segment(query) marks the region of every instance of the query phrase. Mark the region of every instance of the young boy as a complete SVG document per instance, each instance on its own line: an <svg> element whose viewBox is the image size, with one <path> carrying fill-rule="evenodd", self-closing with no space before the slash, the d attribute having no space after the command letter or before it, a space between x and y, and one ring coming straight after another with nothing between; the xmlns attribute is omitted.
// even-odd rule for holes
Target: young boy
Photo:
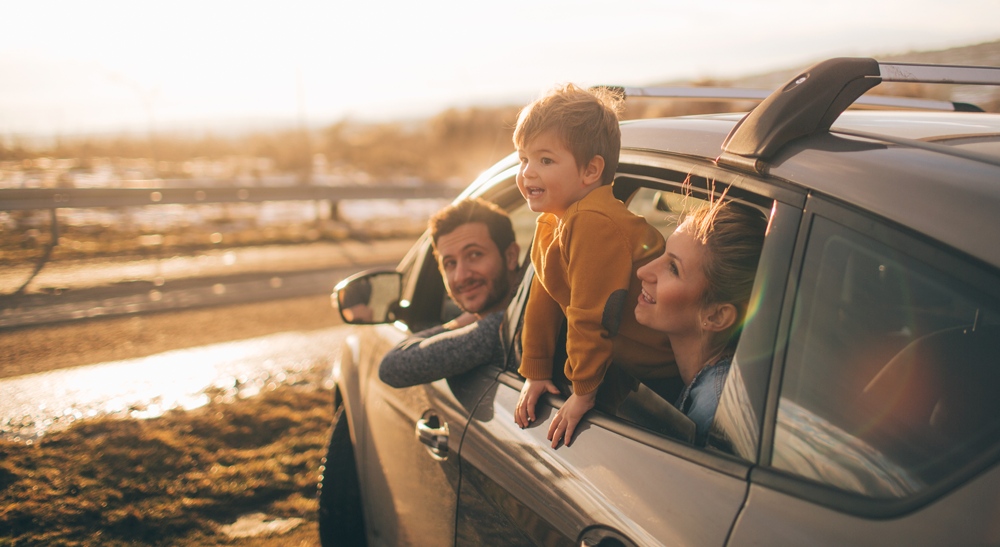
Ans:
<svg viewBox="0 0 1000 547"><path fill-rule="evenodd" d="M590 92L569 83L551 90L521 111L513 138L521 162L516 182L531 211L540 212L530 255L536 272L527 305L522 333L523 355L519 373L527 379L515 411L515 421L522 429L535 420L535 404L543 392L560 393L551 380L556 340L564 315L567 321L567 355L564 374L572 382L573 392L554 418L547 434L554 449L562 438L569 447L577 423L595 404L597 390L612 362L635 379L662 378L678 375L667 336L637 323L633 314L642 288L635 270L663 253L665 239L641 217L630 212L611 192L619 157L621 137L617 114L619 100L607 91Z"/></svg>

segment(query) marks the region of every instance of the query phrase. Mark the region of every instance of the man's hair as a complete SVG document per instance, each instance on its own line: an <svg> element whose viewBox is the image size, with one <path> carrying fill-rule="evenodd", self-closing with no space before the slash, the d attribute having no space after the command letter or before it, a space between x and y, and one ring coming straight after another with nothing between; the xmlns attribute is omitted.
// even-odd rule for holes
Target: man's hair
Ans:
<svg viewBox="0 0 1000 547"><path fill-rule="evenodd" d="M555 130L565 146L573 155L579 168L583 168L595 156L600 155L605 163L601 179L603 185L611 184L618 166L621 144L621 134L618 117L622 102L620 97L607 88L583 89L573 84L564 84L551 89L521 110L513 137L516 148L524 148L532 139L549 130Z"/></svg>
<svg viewBox="0 0 1000 547"><path fill-rule="evenodd" d="M486 225L491 238L502 255L515 240L515 235L509 216L495 204L479 198L462 200L443 209L434 215L429 222L430 231L435 251L437 253L437 244L440 237L449 234L462 225L473 222L480 222Z"/></svg>

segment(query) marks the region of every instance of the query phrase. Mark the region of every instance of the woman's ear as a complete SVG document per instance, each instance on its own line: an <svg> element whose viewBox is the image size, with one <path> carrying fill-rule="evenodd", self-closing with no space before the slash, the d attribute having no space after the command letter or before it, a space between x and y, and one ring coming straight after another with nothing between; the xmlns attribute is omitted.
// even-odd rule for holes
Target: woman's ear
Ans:
<svg viewBox="0 0 1000 547"><path fill-rule="evenodd" d="M707 307L703 315L702 324L702 329L711 332L721 332L726 330L733 326L737 319L738 311L734 304L727 303L722 304L714 304Z"/></svg>
<svg viewBox="0 0 1000 547"><path fill-rule="evenodd" d="M585 185L590 185L596 182L601 182L605 165L605 161L603 157L599 155L595 155L583 169L583 181Z"/></svg>

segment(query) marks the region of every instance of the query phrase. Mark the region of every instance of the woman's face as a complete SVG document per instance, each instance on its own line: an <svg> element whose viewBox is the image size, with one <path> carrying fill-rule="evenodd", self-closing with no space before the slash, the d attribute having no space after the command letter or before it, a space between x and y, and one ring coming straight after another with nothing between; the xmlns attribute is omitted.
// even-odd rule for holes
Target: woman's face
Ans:
<svg viewBox="0 0 1000 547"><path fill-rule="evenodd" d="M642 291L634 314L639 323L665 333L674 335L700 331L703 311L702 299L707 287L707 280L704 275L702 266L706 251L704 245L685 231L683 224L666 241L665 251L663 255L638 269L637 274L642 283Z"/></svg>

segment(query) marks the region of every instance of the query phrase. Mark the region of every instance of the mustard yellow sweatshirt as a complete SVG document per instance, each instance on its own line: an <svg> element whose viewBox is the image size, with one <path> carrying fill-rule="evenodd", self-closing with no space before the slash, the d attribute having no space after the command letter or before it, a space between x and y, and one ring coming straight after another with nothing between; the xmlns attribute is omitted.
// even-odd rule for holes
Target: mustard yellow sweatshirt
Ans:
<svg viewBox="0 0 1000 547"><path fill-rule="evenodd" d="M642 287L635 270L664 253L664 238L642 217L629 212L623 203L615 198L610 185L597 188L568 209L561 220L551 214L543 214L538 218L530 257L536 272L527 304L522 333L523 355L519 373L528 379L551 379L557 337L563 316L568 321L565 373L577 394L588 394L600 385L609 364L613 361L638 379L671 377L678 373L667 335L637 323L634 312Z"/></svg>

